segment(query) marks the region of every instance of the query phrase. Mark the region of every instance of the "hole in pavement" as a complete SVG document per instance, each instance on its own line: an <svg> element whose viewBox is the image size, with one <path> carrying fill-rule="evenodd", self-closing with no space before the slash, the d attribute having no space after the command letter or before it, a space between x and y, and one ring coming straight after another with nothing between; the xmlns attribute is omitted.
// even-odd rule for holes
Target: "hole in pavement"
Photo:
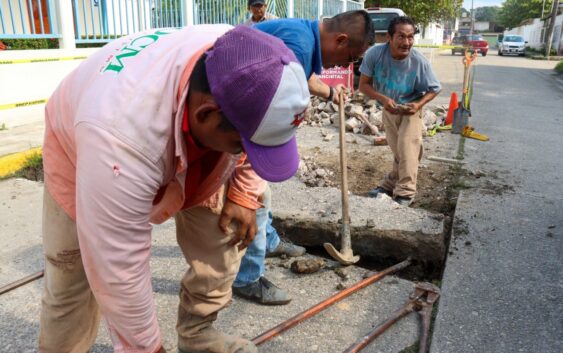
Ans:
<svg viewBox="0 0 563 353"><path fill-rule="evenodd" d="M413 203L410 207L423 209L431 212L444 214L445 247L446 251L444 262L440 265L415 260L411 266L397 274L399 277L413 281L439 281L442 276L444 264L449 251L448 247L452 229L452 221L460 189L467 188L458 180L464 171L460 167L447 164L434 163L430 165L420 164L417 185L417 195ZM361 196L366 196L368 191L376 187L387 171L392 169L392 157L390 153L381 154L362 151L348 151L348 171L349 189L351 193ZM338 154L329 154L319 150L315 150L304 158L306 168L300 168L299 177L308 187L340 187L340 162ZM381 270L405 259L362 256L358 266L371 270ZM306 247L309 253L326 258L330 258L322 246ZM284 230L280 229L282 235Z"/></svg>

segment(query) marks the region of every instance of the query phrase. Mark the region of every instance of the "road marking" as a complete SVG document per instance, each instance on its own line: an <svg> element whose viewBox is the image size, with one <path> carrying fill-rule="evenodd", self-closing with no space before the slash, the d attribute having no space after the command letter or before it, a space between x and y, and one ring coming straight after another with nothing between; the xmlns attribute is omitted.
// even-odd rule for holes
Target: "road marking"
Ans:
<svg viewBox="0 0 563 353"><path fill-rule="evenodd" d="M62 61L75 60L83 60L87 58L87 56L72 56L68 57L64 57L44 58L22 59L8 60L0 60L0 65L7 64L16 64L29 63L50 62Z"/></svg>
<svg viewBox="0 0 563 353"><path fill-rule="evenodd" d="M29 157L35 154L42 154L42 150L41 146L36 148L33 148L26 151L16 153L0 157L0 178L2 178L12 174L16 172L22 168Z"/></svg>
<svg viewBox="0 0 563 353"><path fill-rule="evenodd" d="M16 103L12 103L0 105L0 110L4 110L16 108L24 107L46 103L48 99L44 98L46 99L41 99L37 100L20 102Z"/></svg>

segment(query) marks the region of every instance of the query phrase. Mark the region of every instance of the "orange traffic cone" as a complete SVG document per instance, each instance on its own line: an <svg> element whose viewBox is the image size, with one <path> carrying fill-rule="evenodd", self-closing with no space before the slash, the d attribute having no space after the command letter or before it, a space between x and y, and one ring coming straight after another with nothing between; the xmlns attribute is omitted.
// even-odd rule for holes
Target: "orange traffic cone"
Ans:
<svg viewBox="0 0 563 353"><path fill-rule="evenodd" d="M444 123L444 125L451 125L453 122L454 111L459 108L458 101L458 100L456 92L452 92L448 111L446 119Z"/></svg>

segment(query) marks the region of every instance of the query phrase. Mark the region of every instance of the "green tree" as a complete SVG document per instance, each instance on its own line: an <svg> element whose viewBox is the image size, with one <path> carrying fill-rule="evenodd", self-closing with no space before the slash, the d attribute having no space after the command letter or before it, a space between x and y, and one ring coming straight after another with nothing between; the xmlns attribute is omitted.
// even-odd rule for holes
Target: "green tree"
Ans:
<svg viewBox="0 0 563 353"><path fill-rule="evenodd" d="M486 6L484 7L480 7L475 9L475 19L476 21L480 21L497 22L497 18L498 14L500 8L495 6Z"/></svg>
<svg viewBox="0 0 563 353"><path fill-rule="evenodd" d="M541 17L542 11L543 0L506 0L502 5L501 10L500 8L498 19L501 24L509 28L513 28L519 26L524 20ZM544 16L548 15L554 0L545 0L545 9Z"/></svg>
<svg viewBox="0 0 563 353"><path fill-rule="evenodd" d="M431 22L450 19L456 17L463 3L463 0L367 0L364 7L376 6L398 8L402 9L407 15L415 19L418 23L427 24Z"/></svg>

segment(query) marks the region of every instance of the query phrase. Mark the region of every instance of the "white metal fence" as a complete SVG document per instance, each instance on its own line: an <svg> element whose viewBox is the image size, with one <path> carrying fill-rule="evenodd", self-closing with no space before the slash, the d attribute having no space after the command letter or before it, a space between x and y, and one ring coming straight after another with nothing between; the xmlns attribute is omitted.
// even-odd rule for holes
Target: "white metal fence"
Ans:
<svg viewBox="0 0 563 353"><path fill-rule="evenodd" d="M0 0L0 38L55 38L59 37L58 28L53 25L57 20L54 8L54 4L53 0L38 1L24 0Z"/></svg>
<svg viewBox="0 0 563 353"><path fill-rule="evenodd" d="M233 25L242 24L250 15L247 8L247 0L43 0L46 6L41 7L42 0L0 0L0 38L60 38L60 45L64 48L72 48L76 43L107 42L115 38L151 28L178 27L195 24L227 23ZM345 11L363 8L363 1L341 0L268 0L268 11L281 18L292 18L319 19L323 17L330 17Z"/></svg>
<svg viewBox="0 0 563 353"><path fill-rule="evenodd" d="M530 47L536 49L543 49L544 45L545 28L546 28L544 21L536 17L531 24L520 26L504 32L504 35L521 35ZM558 16L557 15L554 30L554 35L552 41L552 47L559 53L563 53L563 14L562 14Z"/></svg>
<svg viewBox="0 0 563 353"><path fill-rule="evenodd" d="M194 24L222 23L237 24L244 22L248 16L247 5L247 0L194 0L193 4Z"/></svg>

